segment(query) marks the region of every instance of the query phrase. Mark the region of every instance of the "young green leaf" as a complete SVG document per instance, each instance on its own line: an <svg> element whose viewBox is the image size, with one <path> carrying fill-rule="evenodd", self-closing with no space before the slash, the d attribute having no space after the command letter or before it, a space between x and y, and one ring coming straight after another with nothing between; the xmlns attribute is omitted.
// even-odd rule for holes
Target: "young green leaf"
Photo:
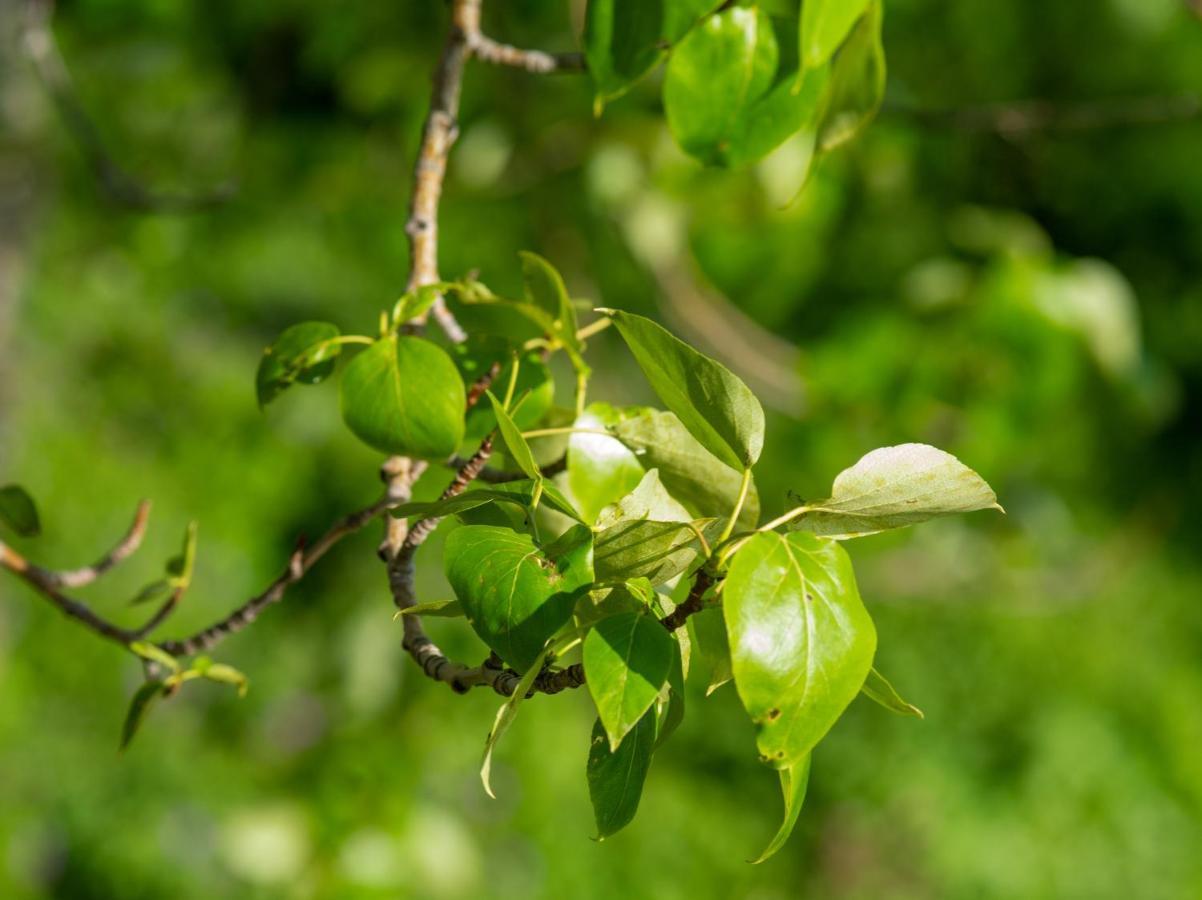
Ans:
<svg viewBox="0 0 1202 900"><path fill-rule="evenodd" d="M772 856L784 845L794 828L805 799L810 771L811 757L808 753L804 758L791 766L778 770L784 803L784 819L775 836L759 857L752 861L752 865L762 863Z"/></svg>
<svg viewBox="0 0 1202 900"><path fill-rule="evenodd" d="M876 115L884 98L886 79L886 63L882 39L883 3L879 0L870 0L868 7L835 59L832 67L827 99L817 129L817 152L827 152L857 136Z"/></svg>
<svg viewBox="0 0 1202 900"><path fill-rule="evenodd" d="M588 70L595 86L598 112L604 103L623 94L638 80L657 65L664 55L666 46L674 43L692 27L700 17L719 5L720 0L589 0L584 24L584 47Z"/></svg>
<svg viewBox="0 0 1202 900"><path fill-rule="evenodd" d="M543 666L547 656L547 650L545 645L519 682L513 693L499 708L492 727L486 739L485 749L481 764L480 775L483 786L489 797L496 799L491 783L491 762L493 753L497 745L516 717L520 705L525 699Z"/></svg>
<svg viewBox="0 0 1202 900"><path fill-rule="evenodd" d="M421 604L401 609L397 615L402 616L420 616L440 618L451 618L464 617L466 613L461 603L457 601L447 600L441 600Z"/></svg>
<svg viewBox="0 0 1202 900"><path fill-rule="evenodd" d="M863 14L870 0L804 0L800 23L800 52L803 68L811 69L827 63L848 36L856 22Z"/></svg>
<svg viewBox="0 0 1202 900"><path fill-rule="evenodd" d="M670 129L680 147L706 164L735 165L761 158L794 133L815 121L828 72L823 68L807 73L800 83L793 72L780 71L778 46L769 15L757 8L733 7L709 17L688 34L671 56L664 83L664 106Z"/></svg>
<svg viewBox="0 0 1202 900"><path fill-rule="evenodd" d="M532 351L520 355L514 395L523 398L519 406L508 411L520 430L532 429L541 422L553 405L555 386L549 369L539 352ZM478 337L473 336L466 343L453 346L452 353L466 383L470 384L487 372L495 362L501 366L492 384L504 386L509 384L514 363L514 356L510 343L492 336ZM478 441L498 426L490 404L477 403L467 412L465 436L467 440Z"/></svg>
<svg viewBox="0 0 1202 900"><path fill-rule="evenodd" d="M164 694L166 687L163 681L157 680L149 680L140 686L133 696L123 724L119 749L124 752L136 734L149 711L153 701Z"/></svg>
<svg viewBox="0 0 1202 900"><path fill-rule="evenodd" d="M688 619L688 625L692 638L692 644L708 674L708 681L706 691L707 696L732 679L733 675L730 648L722 610L718 608L702 609Z"/></svg>
<svg viewBox="0 0 1202 900"><path fill-rule="evenodd" d="M342 345L333 341L341 335L338 327L330 323L309 321L296 324L286 329L271 346L264 350L256 375L256 393L260 408L264 407L294 383L317 384L332 374Z"/></svg>
<svg viewBox="0 0 1202 900"><path fill-rule="evenodd" d="M909 703L902 698L891 683L874 668L871 669L861 690L863 694L887 709L902 715L912 716L921 719L925 717L921 709Z"/></svg>
<svg viewBox="0 0 1202 900"><path fill-rule="evenodd" d="M599 310L610 315L655 392L695 438L718 459L740 472L756 463L762 449L764 433L764 415L761 405L747 386L724 366L698 352L647 318L617 310Z"/></svg>
<svg viewBox="0 0 1202 900"><path fill-rule="evenodd" d="M611 748L616 750L623 739L655 701L667 681L671 667L674 639L655 618L639 613L627 613L604 619L596 624L585 639L583 647L583 661L588 686L608 735Z"/></svg>
<svg viewBox="0 0 1202 900"><path fill-rule="evenodd" d="M689 508L693 514L704 517L726 517L734 507L741 487L740 473L721 462L698 443L674 414L652 410L622 420L613 426L615 436L635 454L636 458L645 469L657 469L663 484L672 496ZM739 529L750 530L756 526L759 516L758 495L753 482L737 523Z"/></svg>
<svg viewBox="0 0 1202 900"><path fill-rule="evenodd" d="M512 458L522 472L537 482L541 480L541 472L527 442L500 400L489 390L487 394L502 437Z"/></svg>
<svg viewBox="0 0 1202 900"><path fill-rule="evenodd" d="M653 752L656 735L655 712L648 710L615 751L611 749L602 720L597 719L593 728L587 767L587 779L598 832L597 839L601 840L617 832L631 821L636 813Z"/></svg>
<svg viewBox="0 0 1202 900"><path fill-rule="evenodd" d="M592 580L591 533L584 525L569 530L554 551L543 552L529 536L496 526L471 525L458 528L448 536L444 551L446 575L475 632L513 668L524 673L541 652L547 640L570 619L575 604Z"/></svg>
<svg viewBox="0 0 1202 900"><path fill-rule="evenodd" d="M131 651L144 659L160 664L173 673L180 671L181 666L177 659L156 645L145 641L133 641L128 646Z"/></svg>
<svg viewBox="0 0 1202 900"><path fill-rule="evenodd" d="M878 449L870 452L835 478L831 498L798 508L791 528L831 537L849 538L919 523L936 517L990 508L1000 510L995 493L981 477L950 454L928 445L912 443Z"/></svg>
<svg viewBox="0 0 1202 900"><path fill-rule="evenodd" d="M437 282L424 285L406 293L397 301L393 308L391 325L393 329L404 323L419 317L425 315L443 293L454 287L453 283Z"/></svg>
<svg viewBox="0 0 1202 900"><path fill-rule="evenodd" d="M219 663L211 663L203 668L201 674L203 678L220 683L229 684L235 687L240 698L245 697L248 689L249 681L245 674L231 666Z"/></svg>
<svg viewBox="0 0 1202 900"><path fill-rule="evenodd" d="M786 536L768 532L755 535L734 555L724 586L722 606L729 638L734 682L745 709L758 728L757 744L763 758L779 769L799 763L829 730L863 686L877 645L874 626L860 599L849 559L839 543L796 531Z"/></svg>
<svg viewBox="0 0 1202 900"><path fill-rule="evenodd" d="M0 487L0 521L21 537L34 537L41 533L41 525L36 505L29 493L19 485L10 484Z"/></svg>
<svg viewBox="0 0 1202 900"><path fill-rule="evenodd" d="M616 502L636 488L645 474L644 469L633 452L616 438L594 433L605 429L628 417L627 413L606 403L592 403L573 424L574 432L570 437L566 456L567 468L567 489L576 503L585 522L593 524L604 507Z"/></svg>
<svg viewBox="0 0 1202 900"><path fill-rule="evenodd" d="M377 341L356 356L346 368L342 378L340 394L343 419L352 432L366 444L380 451L428 459L444 459L457 451L464 434L465 387L457 369L447 353L433 343L418 337L389 335Z"/></svg>
<svg viewBox="0 0 1202 900"><path fill-rule="evenodd" d="M580 342L576 335L578 324L576 312L561 275L545 258L528 251L520 251L520 256L526 300L530 304L543 310L551 317L552 335L578 352L582 349Z"/></svg>
<svg viewBox="0 0 1202 900"><path fill-rule="evenodd" d="M643 519L650 519L662 522L688 523L692 518L687 509L674 499L663 485L657 469L652 468L645 472L631 491L602 510L597 520L597 529L604 529L619 523Z"/></svg>
<svg viewBox="0 0 1202 900"><path fill-rule="evenodd" d="M195 565L198 531L198 525L197 521L191 521L186 527L180 553L167 561L166 568L168 581L173 588L186 588L190 586Z"/></svg>

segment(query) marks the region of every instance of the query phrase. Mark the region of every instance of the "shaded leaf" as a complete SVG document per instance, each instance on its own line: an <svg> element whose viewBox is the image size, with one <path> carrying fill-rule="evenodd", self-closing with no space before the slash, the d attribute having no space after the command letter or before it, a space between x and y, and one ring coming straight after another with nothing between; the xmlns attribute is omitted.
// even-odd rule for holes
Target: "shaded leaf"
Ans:
<svg viewBox="0 0 1202 900"><path fill-rule="evenodd" d="M817 147L819 152L827 152L855 137L876 115L883 101L886 82L886 63L882 41L883 3L879 0L871 0L865 14L860 19L832 65L827 99L817 129Z"/></svg>
<svg viewBox="0 0 1202 900"><path fill-rule="evenodd" d="M656 717L657 728L654 749L658 750L671 736L682 722L685 714L685 688L684 647L687 641L686 633L678 631L673 637L672 662L669 672L667 688L663 690L657 702Z"/></svg>
<svg viewBox="0 0 1202 900"><path fill-rule="evenodd" d="M706 670L708 679L706 691L707 695L731 680L733 675L729 642L722 610L716 607L702 610L690 617L687 623L691 632L693 646Z"/></svg>
<svg viewBox="0 0 1202 900"><path fill-rule="evenodd" d="M717 458L740 472L757 462L763 445L764 417L761 405L746 385L721 364L701 354L647 318L617 310L599 310L610 315L655 392L699 443Z"/></svg>
<svg viewBox="0 0 1202 900"><path fill-rule="evenodd" d="M611 749L603 722L598 718L594 724L587 766L587 776L599 840L614 834L631 821L636 813L653 752L656 735L655 713L649 710L639 721L615 751Z"/></svg>
<svg viewBox="0 0 1202 900"><path fill-rule="evenodd" d="M163 695L165 688L164 682L157 680L150 680L141 685L132 698L122 728L120 743L120 750L124 752L136 734L145 719L154 700Z"/></svg>
<svg viewBox="0 0 1202 900"><path fill-rule="evenodd" d="M535 481L525 479L496 484L486 488L476 488L450 498L428 501L420 501L400 505L389 511L395 518L439 518L463 513L494 502L513 504L528 510L532 506L535 494ZM541 503L550 508L577 521L581 518L568 500L550 482L542 482Z"/></svg>
<svg viewBox="0 0 1202 900"><path fill-rule="evenodd" d="M800 762L825 735L861 689L870 668L876 645L875 628L861 601L847 554L837 542L798 532L785 536L771 532L756 534L735 554L725 581L722 604L730 645L733 675L738 695L757 728L757 745L763 758L779 769Z"/></svg>
<svg viewBox="0 0 1202 900"><path fill-rule="evenodd" d="M824 64L829 61L851 32L853 27L863 14L871 0L806 0L802 5L800 25L800 52L803 68L810 69Z"/></svg>
<svg viewBox="0 0 1202 900"><path fill-rule="evenodd" d="M655 701L667 681L673 658L673 638L655 618L636 612L606 618L597 623L585 638L582 652L588 687L609 737L611 748L615 749Z"/></svg>
<svg viewBox="0 0 1202 900"><path fill-rule="evenodd" d="M537 254L521 250L520 255L526 302L543 310L550 317L551 335L578 352L582 349L576 334L578 327L577 315L561 275L547 260Z"/></svg>
<svg viewBox="0 0 1202 900"><path fill-rule="evenodd" d="M889 681L874 668L871 668L865 682L861 689L862 693L885 708L902 715L912 716L921 719L925 718L922 710L904 700Z"/></svg>
<svg viewBox="0 0 1202 900"><path fill-rule="evenodd" d="M21 537L35 537L41 533L41 525L36 505L31 496L22 486L10 484L0 487L0 521Z"/></svg>
<svg viewBox="0 0 1202 900"><path fill-rule="evenodd" d="M554 383L549 369L539 352L531 351L520 355L514 395L523 398L520 406L509 411L514 422L520 430L532 429L541 422L552 406L554 398ZM491 335L473 336L464 344L455 345L451 351L466 383L470 384L488 371L494 363L502 365L493 382L494 386L509 384L514 362L514 354L511 343ZM489 404L477 403L467 412L465 436L466 440L480 440L496 427L496 419Z"/></svg>
<svg viewBox="0 0 1202 900"><path fill-rule="evenodd" d="M331 323L310 321L296 324L288 328L263 352L256 375L256 392L259 406L264 407L294 383L317 384L332 374L341 348L340 344L330 342L341 335L339 329Z"/></svg>
<svg viewBox="0 0 1202 900"><path fill-rule="evenodd" d="M872 451L836 477L830 499L806 505L790 527L832 537L847 538L915 524L940 516L991 508L1001 510L994 492L980 476L946 452L925 444L904 444Z"/></svg>
<svg viewBox="0 0 1202 900"><path fill-rule="evenodd" d="M382 452L431 459L444 459L457 451L464 436L465 386L451 358L437 345L418 337L390 335L377 341L357 355L346 368L340 386L342 416L348 427L364 443Z"/></svg>
<svg viewBox="0 0 1202 900"><path fill-rule="evenodd" d="M805 799L810 773L811 758L808 754L792 766L780 769L778 773L784 802L784 819L776 834L760 856L751 862L754 864L762 863L772 856L784 845L794 828Z"/></svg>
<svg viewBox="0 0 1202 900"><path fill-rule="evenodd" d="M577 600L592 581L591 532L582 525L569 530L546 555L529 536L496 526L472 525L459 527L448 536L444 550L446 575L475 632L514 669L524 673L541 652L548 639L570 619Z"/></svg>

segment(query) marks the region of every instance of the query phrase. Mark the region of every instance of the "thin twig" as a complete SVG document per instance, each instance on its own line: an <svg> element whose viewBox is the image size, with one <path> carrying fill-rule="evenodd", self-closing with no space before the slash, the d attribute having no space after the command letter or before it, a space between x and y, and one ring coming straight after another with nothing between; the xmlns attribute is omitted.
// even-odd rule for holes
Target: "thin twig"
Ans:
<svg viewBox="0 0 1202 900"><path fill-rule="evenodd" d="M492 484L498 484L527 479L529 477L526 473L515 470L501 470L485 468L478 473L476 477L479 481ZM567 470L566 455L540 468L543 476L548 478L553 477ZM450 468L458 470L467 462L467 458L460 456L455 456L448 459L446 465Z"/></svg>
<svg viewBox="0 0 1202 900"><path fill-rule="evenodd" d="M139 502L133 521L127 532L112 549L92 565L71 570L45 571L45 577L56 587L76 588L90 584L137 551L140 546L144 536L151 507L150 501L145 499Z"/></svg>
<svg viewBox="0 0 1202 900"><path fill-rule="evenodd" d="M497 65L518 68L534 74L578 73L586 70L586 63L583 54L573 52L565 53L550 53L538 50L522 49L493 40L477 30L467 35L469 47L473 56L481 61Z"/></svg>

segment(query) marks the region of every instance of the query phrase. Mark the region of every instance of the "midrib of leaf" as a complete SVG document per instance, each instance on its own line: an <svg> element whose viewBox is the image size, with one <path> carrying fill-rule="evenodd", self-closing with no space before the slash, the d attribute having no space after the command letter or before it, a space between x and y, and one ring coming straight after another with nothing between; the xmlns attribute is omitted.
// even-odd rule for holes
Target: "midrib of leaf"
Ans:
<svg viewBox="0 0 1202 900"><path fill-rule="evenodd" d="M411 440L410 430L406 426L407 418L404 414L405 406L399 371L399 340L395 334L389 337L393 349L388 358L392 384L396 398L397 407L399 414L398 421L407 443Z"/></svg>
<svg viewBox="0 0 1202 900"><path fill-rule="evenodd" d="M506 639L506 646L509 652L509 657L513 657L513 643L512 638L513 630L511 626L513 619L513 603L516 592L517 581L520 576L522 563L536 554L536 550L528 553L519 558L513 569L513 577L507 599L507 604L505 617L506 629L505 635Z"/></svg>

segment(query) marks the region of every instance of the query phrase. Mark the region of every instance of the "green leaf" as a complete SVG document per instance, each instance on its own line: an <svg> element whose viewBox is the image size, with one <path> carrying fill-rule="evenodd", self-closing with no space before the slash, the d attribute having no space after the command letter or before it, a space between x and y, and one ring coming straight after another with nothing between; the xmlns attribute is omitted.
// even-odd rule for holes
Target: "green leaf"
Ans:
<svg viewBox="0 0 1202 900"><path fill-rule="evenodd" d="M735 686L745 709L758 728L757 744L763 758L779 769L800 762L831 728L864 684L876 648L875 628L860 599L849 559L839 543L804 533L779 534L768 532L752 536L735 555L724 584L722 605L729 638Z"/></svg>
<svg viewBox="0 0 1202 900"><path fill-rule="evenodd" d="M156 645L148 642L140 641L133 641L128 646L131 651L142 658L159 664L173 672L179 672L181 667L177 659Z"/></svg>
<svg viewBox="0 0 1202 900"><path fill-rule="evenodd" d="M396 518L439 518L460 514L487 504L498 502L513 504L528 510L532 507L535 494L535 481L527 479L497 484L484 488L476 488L450 498L431 501L418 501L394 507L389 513ZM580 522L580 516L561 492L548 482L542 482L541 504Z"/></svg>
<svg viewBox="0 0 1202 900"><path fill-rule="evenodd" d="M10 484L0 487L0 521L22 537L34 537L40 534L41 526L36 505L29 493L19 485Z"/></svg>
<svg viewBox="0 0 1202 900"><path fill-rule="evenodd" d="M597 719L593 728L587 767L587 778L598 832L597 839L601 840L617 832L631 821L636 813L653 752L656 735L655 713L649 710L639 721L615 751L611 749L602 720Z"/></svg>
<svg viewBox="0 0 1202 900"><path fill-rule="evenodd" d="M567 468L567 488L580 511L584 522L594 524L602 509L619 500L637 487L646 472L633 452L616 438L593 433L618 423L629 415L607 403L594 403L589 405L573 424L573 428L587 430L574 432L570 437L566 456Z"/></svg>
<svg viewBox="0 0 1202 900"><path fill-rule="evenodd" d="M124 751L128 746L136 734L149 711L153 701L164 694L166 685L161 680L150 680L141 685L132 698L123 724L119 750Z"/></svg>
<svg viewBox="0 0 1202 900"><path fill-rule="evenodd" d="M399 616L419 616L443 618L453 618L462 617L467 615L460 602L451 600L434 601L404 608L399 611Z"/></svg>
<svg viewBox="0 0 1202 900"><path fill-rule="evenodd" d="M811 758L808 754L794 765L778 770L784 803L784 818L782 824L773 839L757 859L753 860L752 864L762 863L772 856L784 845L794 828L805 799L810 773Z"/></svg>
<svg viewBox="0 0 1202 900"><path fill-rule="evenodd" d="M664 83L664 106L669 126L678 144L688 153L706 164L736 165L761 158L794 133L815 121L828 74L825 68L813 70L800 81L793 72L781 71L777 41L768 14L754 8L734 7L707 18L682 41L671 57Z"/></svg>
<svg viewBox="0 0 1202 900"><path fill-rule="evenodd" d="M655 618L639 613L627 613L604 619L596 624L583 641L583 661L588 686L608 735L611 748L615 750L654 702L667 681L672 664L674 639Z"/></svg>
<svg viewBox="0 0 1202 900"><path fill-rule="evenodd" d="M545 480L539 482L529 479L494 484L488 489L489 493L496 494L498 499L516 497L528 508L532 506L536 487L541 487L540 505L553 510L578 522L582 521L582 517L572 504L554 484Z"/></svg>
<svg viewBox="0 0 1202 900"><path fill-rule="evenodd" d="M656 712L657 731L654 747L657 750L667 741L683 721L685 710L685 672L683 664L684 654L682 649L687 639L684 633L678 631L673 637L672 662L668 678L668 688L662 691L657 701Z"/></svg>
<svg viewBox="0 0 1202 900"><path fill-rule="evenodd" d="M412 291L407 292L395 303L392 314L392 327L395 328L404 323L426 314L444 292L454 287L454 283L436 282L429 284L423 285Z"/></svg>
<svg viewBox="0 0 1202 900"><path fill-rule="evenodd" d="M827 152L857 136L876 115L883 101L886 82L886 63L882 39L883 3L879 0L871 0L866 13L859 21L833 63L827 100L818 125L817 147L819 152Z"/></svg>
<svg viewBox="0 0 1202 900"><path fill-rule="evenodd" d="M718 608L702 609L687 620L692 638L692 644L708 674L708 681L706 691L707 696L732 679L733 675L729 642L722 610Z"/></svg>
<svg viewBox="0 0 1202 900"><path fill-rule="evenodd" d="M925 717L922 710L904 700L888 680L874 668L871 669L861 690L863 694L887 709L902 715L912 716L921 719Z"/></svg>
<svg viewBox="0 0 1202 900"><path fill-rule="evenodd" d="M264 407L294 383L317 384L332 374L342 345L330 342L341 335L337 326L324 322L308 321L288 327L276 340L274 344L264 350L256 375L256 392L260 408Z"/></svg>
<svg viewBox="0 0 1202 900"><path fill-rule="evenodd" d="M516 717L520 705L525 699L544 664L548 650L544 647L537 655L530 667L520 680L514 692L498 710L494 723L487 737L480 772L481 781L488 796L497 799L491 785L491 759L497 745Z"/></svg>
<svg viewBox="0 0 1202 900"><path fill-rule="evenodd" d="M803 68L808 69L823 65L829 61L850 33L857 20L862 16L870 0L804 0L800 23L800 52Z"/></svg>
<svg viewBox="0 0 1202 900"><path fill-rule="evenodd" d="M428 459L444 459L457 451L464 435L465 387L457 369L448 354L432 342L416 337L390 335L377 341L356 356L346 368L342 378L340 395L343 419L352 432L366 444L382 452Z"/></svg>
<svg viewBox="0 0 1202 900"><path fill-rule="evenodd" d="M200 674L206 679L220 683L229 684L235 687L240 698L245 697L249 683L248 679L242 672L231 666L219 663L213 663L204 667Z"/></svg>
<svg viewBox="0 0 1202 900"><path fill-rule="evenodd" d="M613 427L615 436L632 451L644 469L657 469L662 482L672 496L689 508L693 514L704 517L727 517L735 505L741 482L740 473L721 462L698 443L672 412L648 411L631 418L624 419ZM750 530L756 526L759 516L759 499L753 483L737 523L739 529Z"/></svg>
<svg viewBox="0 0 1202 900"><path fill-rule="evenodd" d="M185 588L190 585L195 565L198 531L198 524L195 520L186 526L180 554L168 560L166 567L169 582L173 588Z"/></svg>
<svg viewBox="0 0 1202 900"><path fill-rule="evenodd" d="M758 460L763 445L764 417L761 405L747 386L724 366L698 352L647 318L617 310L598 310L610 315L655 392L701 445L721 461L740 472Z"/></svg>
<svg viewBox="0 0 1202 900"><path fill-rule="evenodd" d="M446 575L475 632L516 671L525 672L541 652L547 640L570 620L575 603L592 581L592 535L584 525L572 528L545 555L529 536L498 526L472 525L459 527L448 536L444 550Z"/></svg>
<svg viewBox="0 0 1202 900"><path fill-rule="evenodd" d="M161 598L174 589L172 580L167 578L161 578L146 584L129 602L129 606L140 605Z"/></svg>
<svg viewBox="0 0 1202 900"><path fill-rule="evenodd" d="M621 95L662 60L668 45L674 43L692 27L700 17L719 5L718 0L589 0L584 25L584 49L589 72L595 85L598 112L604 103Z"/></svg>
<svg viewBox="0 0 1202 900"><path fill-rule="evenodd" d="M692 519L687 510L671 496L662 483L657 469L651 469L645 472L634 489L614 503L603 509L597 520L597 528L604 529L622 522L649 518L662 522L687 523Z"/></svg>
<svg viewBox="0 0 1202 900"><path fill-rule="evenodd" d="M581 345L576 335L578 325L576 312L561 275L546 259L532 252L521 251L520 256L526 300L530 304L541 309L550 316L553 336L577 351L581 351Z"/></svg>
<svg viewBox="0 0 1202 900"><path fill-rule="evenodd" d="M878 449L870 452L835 478L830 499L800 507L791 528L837 538L850 538L923 522L936 517L990 508L1000 510L995 493L981 477L950 454L928 445L912 443Z"/></svg>
<svg viewBox="0 0 1202 900"><path fill-rule="evenodd" d="M541 479L541 473L528 444L516 424L505 409L504 404L489 390L487 394L498 424L498 428L510 455L520 470L538 483Z"/></svg>
<svg viewBox="0 0 1202 900"><path fill-rule="evenodd" d="M549 369L538 351L521 354L514 396L523 398L520 406L509 411L514 422L520 430L532 429L541 422L553 405L554 395L554 383ZM465 383L472 383L497 363L501 364L500 370L493 382L494 386L509 384L514 362L514 354L509 342L491 336L473 337L463 344L452 347L456 363L464 377ZM476 403L467 413L465 436L467 440L479 441L496 427L496 419L489 404Z"/></svg>

